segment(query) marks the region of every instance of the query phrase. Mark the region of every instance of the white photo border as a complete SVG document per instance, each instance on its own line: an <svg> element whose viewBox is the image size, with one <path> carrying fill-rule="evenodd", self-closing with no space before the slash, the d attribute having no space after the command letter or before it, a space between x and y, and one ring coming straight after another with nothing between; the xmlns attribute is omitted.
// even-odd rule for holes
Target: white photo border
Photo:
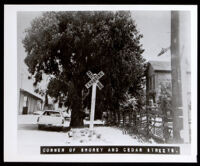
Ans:
<svg viewBox="0 0 200 166"><path fill-rule="evenodd" d="M21 162L92 162L197 162L197 6L193 5L5 5L4 8L4 161ZM95 10L103 11L110 10L151 10L156 11L167 10L165 11L174 10L178 10L182 11L186 10L191 12L191 56L192 54L191 63L191 86L192 94L191 98L192 104L192 122L191 126L192 130L191 155L158 155L160 156L149 154L82 154L78 154L70 155L66 154L52 155L23 156L17 153L17 104L18 106L17 97L17 29L17 11L65 11L67 10L71 11L78 10L86 11ZM183 145L177 145L181 147Z"/></svg>

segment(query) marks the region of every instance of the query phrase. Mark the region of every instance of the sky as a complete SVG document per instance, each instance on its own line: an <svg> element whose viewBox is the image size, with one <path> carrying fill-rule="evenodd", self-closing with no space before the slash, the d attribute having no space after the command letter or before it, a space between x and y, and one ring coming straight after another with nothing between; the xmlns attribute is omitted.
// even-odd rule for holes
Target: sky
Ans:
<svg viewBox="0 0 200 166"><path fill-rule="evenodd" d="M170 60L170 53L169 51L164 54L163 55L158 57L157 55L158 55L162 48L166 48L170 46L170 35L171 23L170 25L171 18L170 11L132 11L132 16L135 21L137 28L142 35L143 33L143 37L140 41L143 46L144 52L142 55L147 61L152 60L158 60L158 61L162 60L166 61ZM27 68L27 67L24 62L24 59L27 55L24 48L22 44L22 41L25 36L25 29L31 26L31 21L35 18L41 16L42 12L18 12L18 17L17 22L18 20L17 28L18 58L18 67L20 72L20 76L22 81L20 81L20 86L33 92L34 90L32 84L32 80L27 80L28 73ZM44 85L41 86L45 86L45 83Z"/></svg>
<svg viewBox="0 0 200 166"><path fill-rule="evenodd" d="M31 21L38 16L42 15L41 14L41 12L18 12L17 17L17 48L18 66L18 70L19 78L18 76L19 87L23 89L28 91L37 96L40 96L34 92L33 82L32 78L31 80L28 79L29 71L28 73L28 68L24 62L24 60L27 55L23 46L22 41L25 36L25 29L31 26ZM45 84L42 85L45 86Z"/></svg>
<svg viewBox="0 0 200 166"><path fill-rule="evenodd" d="M133 11L132 13L133 19L134 19L137 26L137 28L143 36L141 40L141 45L142 43L145 50L143 54L143 57L148 60L159 60L157 61L164 60L170 60L170 56L169 51L161 56L157 56L161 50L162 48L166 48L170 46L171 34L171 16L170 11Z"/></svg>

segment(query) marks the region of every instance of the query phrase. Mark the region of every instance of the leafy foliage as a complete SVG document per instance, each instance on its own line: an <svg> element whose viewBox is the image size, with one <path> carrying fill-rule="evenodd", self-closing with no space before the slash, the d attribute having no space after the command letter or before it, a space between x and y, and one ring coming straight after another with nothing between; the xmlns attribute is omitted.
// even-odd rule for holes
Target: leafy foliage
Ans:
<svg viewBox="0 0 200 166"><path fill-rule="evenodd" d="M165 82L167 83L161 83L160 90L160 94L158 102L158 104L162 113L165 115L167 115L167 114L171 116L172 116L172 102L171 104L172 100L171 101L172 97L172 88L171 83Z"/></svg>
<svg viewBox="0 0 200 166"><path fill-rule="evenodd" d="M90 80L85 73L89 70L96 74L102 70L105 74L100 80L104 86L102 91L97 90L97 97L96 102L97 104L96 111L100 111L108 109L114 111L119 109L119 103L125 100L124 96L127 92L136 97L139 96L144 79L145 61L141 55L144 51L139 41L142 36L137 30L130 12L116 11L118 12L85 12L77 11L79 12L45 12L42 16L35 19L33 21L30 28L26 30L26 36L23 41L24 46L27 53L28 54L25 61L32 76L35 80L35 85L42 80L44 74L53 76L48 85L47 89L47 93L58 101L71 108L72 108L72 116L75 116L71 125L76 125L78 121L81 109L86 107L90 108L90 101L91 95L88 95L83 99L84 94L88 91L84 85Z"/></svg>

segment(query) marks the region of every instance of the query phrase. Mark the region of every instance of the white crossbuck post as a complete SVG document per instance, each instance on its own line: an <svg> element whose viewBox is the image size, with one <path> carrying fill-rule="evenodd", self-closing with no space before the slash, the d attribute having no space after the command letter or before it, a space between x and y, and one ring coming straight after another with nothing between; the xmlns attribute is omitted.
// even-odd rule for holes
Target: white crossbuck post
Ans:
<svg viewBox="0 0 200 166"><path fill-rule="evenodd" d="M93 130L94 124L95 107L96 95L96 88L97 86L100 90L104 87L103 86L99 81L99 79L105 74L102 71L97 74L94 74L90 71L89 71L86 73L91 80L86 84L85 83L86 88L90 88L92 85L92 92L91 105L90 120L90 130Z"/></svg>
<svg viewBox="0 0 200 166"><path fill-rule="evenodd" d="M96 95L96 89L97 83L95 83L97 82L93 83L92 87L92 91L91 106L90 121L90 129L92 130L94 126L94 119L95 109Z"/></svg>

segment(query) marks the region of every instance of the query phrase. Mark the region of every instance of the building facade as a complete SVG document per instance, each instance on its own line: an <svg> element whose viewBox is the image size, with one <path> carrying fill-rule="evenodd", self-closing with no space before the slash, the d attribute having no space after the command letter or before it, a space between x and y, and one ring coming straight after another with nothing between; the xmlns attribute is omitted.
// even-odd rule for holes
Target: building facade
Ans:
<svg viewBox="0 0 200 166"><path fill-rule="evenodd" d="M42 110L43 100L39 97L34 94L29 92L29 91L22 89L20 89L19 101L19 105L18 114L21 115L27 114L31 114L36 111L41 110Z"/></svg>
<svg viewBox="0 0 200 166"><path fill-rule="evenodd" d="M171 87L171 63L167 61L149 61L146 72L146 99L147 105L154 104L152 103L157 103L158 100L161 92L161 86L166 87L170 89Z"/></svg>

